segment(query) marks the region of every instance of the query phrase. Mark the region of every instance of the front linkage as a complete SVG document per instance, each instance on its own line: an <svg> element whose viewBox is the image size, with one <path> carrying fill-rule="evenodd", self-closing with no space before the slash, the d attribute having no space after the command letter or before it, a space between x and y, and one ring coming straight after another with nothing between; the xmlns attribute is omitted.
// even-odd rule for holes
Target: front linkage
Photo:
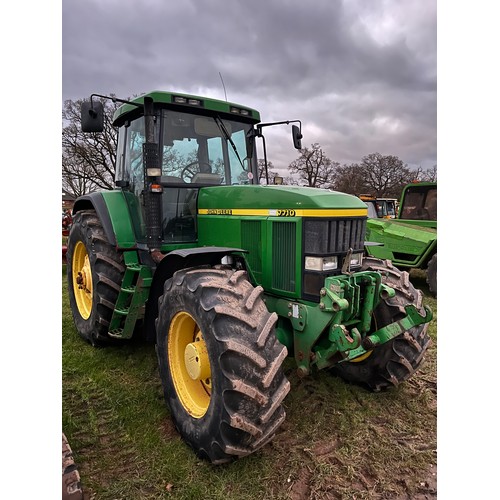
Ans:
<svg viewBox="0 0 500 500"><path fill-rule="evenodd" d="M412 303L396 306L398 313L392 317L393 321L380 327L375 312L383 300L389 304L396 294L395 289L383 283L380 272L372 271L361 272L326 278L324 286L320 292L320 301L317 307L278 299L273 304L279 314L285 315L290 319L293 330L293 348L299 376L306 376L311 372L311 368L324 369L362 356L413 328L431 321L433 312L425 305L423 309L424 315L420 314L417 307Z"/></svg>

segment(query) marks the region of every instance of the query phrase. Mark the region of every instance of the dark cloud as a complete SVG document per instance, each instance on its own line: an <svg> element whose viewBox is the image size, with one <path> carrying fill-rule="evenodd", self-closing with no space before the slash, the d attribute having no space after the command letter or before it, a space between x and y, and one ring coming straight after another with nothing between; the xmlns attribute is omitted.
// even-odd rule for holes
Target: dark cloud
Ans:
<svg viewBox="0 0 500 500"><path fill-rule="evenodd" d="M328 0L309 2L286 0L267 2L226 1L222 0L178 1L147 0L141 1L85 1L62 3L63 99L79 99L95 93L112 93L126 97L155 89L174 90L225 99L221 76L229 100L259 109L263 121L301 119L303 124L304 145L319 142L330 158L341 163L359 161L362 156L374 152L396 155L411 166L432 167L436 161L436 0L387 0L379 2ZM289 130L269 130L268 155L276 168L285 168L297 155L291 144Z"/></svg>

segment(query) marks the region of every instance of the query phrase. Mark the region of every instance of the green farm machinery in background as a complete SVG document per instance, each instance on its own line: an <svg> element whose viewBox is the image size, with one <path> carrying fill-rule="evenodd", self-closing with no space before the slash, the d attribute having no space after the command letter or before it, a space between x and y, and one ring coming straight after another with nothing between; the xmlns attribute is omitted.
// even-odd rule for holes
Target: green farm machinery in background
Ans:
<svg viewBox="0 0 500 500"><path fill-rule="evenodd" d="M386 220L375 218L370 218L367 223L367 241L382 243L380 246L373 245L367 246L368 255L378 258L391 260L396 267L406 270L415 269L425 270L429 291L437 297L437 182L415 182L408 185L403 189L397 218L392 220Z"/></svg>
<svg viewBox="0 0 500 500"><path fill-rule="evenodd" d="M287 356L293 357L300 377L319 369L329 369L346 380L376 391L395 386L412 376L422 362L429 343L427 329L433 313L423 305L423 294L389 261L364 256L367 207L358 197L319 189L278 185L259 185L256 144L261 138L266 165L265 126L291 124L294 147L301 149L301 126L299 121L261 123L258 111L233 103L186 94L155 91L129 101L112 98L122 104L112 119L118 130L116 189L88 194L75 201L67 252L69 297L76 330L95 347L125 340L136 334L155 342L165 399L178 432L199 456L220 464L250 454L272 439L285 417L284 400L291 387L281 366ZM82 107L82 130L96 134L103 129L103 97L95 94Z"/></svg>

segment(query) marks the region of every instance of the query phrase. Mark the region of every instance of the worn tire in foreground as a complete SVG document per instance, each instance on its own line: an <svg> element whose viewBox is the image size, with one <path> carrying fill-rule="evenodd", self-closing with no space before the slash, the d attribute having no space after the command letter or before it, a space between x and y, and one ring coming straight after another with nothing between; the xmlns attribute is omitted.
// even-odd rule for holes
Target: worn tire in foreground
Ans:
<svg viewBox="0 0 500 500"><path fill-rule="evenodd" d="M76 328L80 336L95 346L105 344L112 340L108 335L108 329L119 292L125 269L123 262L123 256L111 245L106 237L101 223L94 210L85 210L77 213L73 221L67 244L67 261L68 265L67 274L69 293L69 301Z"/></svg>
<svg viewBox="0 0 500 500"><path fill-rule="evenodd" d="M396 386L411 377L419 367L430 344L430 339L427 333L429 323L414 327L393 339L377 347L368 353L350 362L342 362L332 368L333 373L347 381L362 385L375 392ZM374 312L373 319L374 331L398 320L405 316L405 305L412 304L416 306L420 314L425 315L422 292L414 288L409 279L408 273L400 270L393 266L391 261L365 257L363 270L379 271L382 276L382 282L395 290L396 294L393 298L382 300Z"/></svg>
<svg viewBox="0 0 500 500"><path fill-rule="evenodd" d="M64 432L62 435L62 500L83 500L84 496L80 481L80 476L73 458L73 454Z"/></svg>
<svg viewBox="0 0 500 500"><path fill-rule="evenodd" d="M427 267L426 276L426 281L428 285L429 290L434 297L437 297L437 252L430 260Z"/></svg>
<svg viewBox="0 0 500 500"><path fill-rule="evenodd" d="M275 335L276 313L269 313L262 298L263 289L250 284L244 271L235 271L223 268L192 268L176 272L165 284L164 293L159 300L159 314L156 322L158 362L165 398L177 430L199 456L213 463L223 463L252 453L270 441L286 417L282 402L291 387L280 368L287 355L286 347L279 343Z"/></svg>

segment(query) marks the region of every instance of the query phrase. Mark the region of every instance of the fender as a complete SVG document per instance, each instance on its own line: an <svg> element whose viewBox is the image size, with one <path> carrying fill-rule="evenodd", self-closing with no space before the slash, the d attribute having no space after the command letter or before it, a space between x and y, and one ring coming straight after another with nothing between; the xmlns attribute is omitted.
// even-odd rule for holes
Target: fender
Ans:
<svg viewBox="0 0 500 500"><path fill-rule="evenodd" d="M211 246L209 247L199 247L175 250L167 254L159 263L154 273L146 306L144 322L144 336L147 341L156 341L156 334L155 321L158 315L158 299L163 294L165 282L173 276L177 270L193 267L207 266L211 267L221 263L222 257L237 253L249 253L245 250L236 248Z"/></svg>
<svg viewBox="0 0 500 500"><path fill-rule="evenodd" d="M131 218L123 215L129 213L129 207L122 190L112 190L110 191L91 193L78 198L74 205L72 215L82 210L94 209L103 226L104 231L107 238L110 243L120 249L132 249L136 248L136 236L132 225Z"/></svg>

